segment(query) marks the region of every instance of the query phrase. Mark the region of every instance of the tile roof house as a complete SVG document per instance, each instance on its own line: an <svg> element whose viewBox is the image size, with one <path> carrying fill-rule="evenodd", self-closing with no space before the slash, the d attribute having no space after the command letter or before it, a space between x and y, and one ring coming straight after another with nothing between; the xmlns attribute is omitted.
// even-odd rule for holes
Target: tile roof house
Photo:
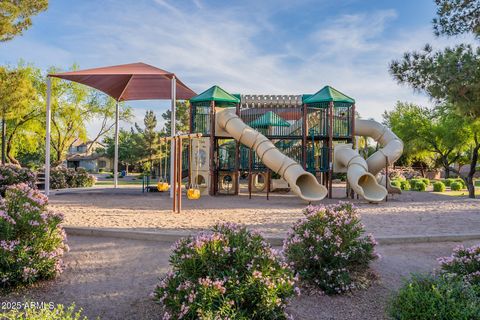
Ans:
<svg viewBox="0 0 480 320"><path fill-rule="evenodd" d="M84 168L88 171L93 172L105 171L109 171L113 170L113 161L109 158L103 153L98 153L97 150L99 148L105 148L104 144L94 141L87 141L85 142L77 141L70 146L67 157L66 164L67 168L76 168L80 167Z"/></svg>

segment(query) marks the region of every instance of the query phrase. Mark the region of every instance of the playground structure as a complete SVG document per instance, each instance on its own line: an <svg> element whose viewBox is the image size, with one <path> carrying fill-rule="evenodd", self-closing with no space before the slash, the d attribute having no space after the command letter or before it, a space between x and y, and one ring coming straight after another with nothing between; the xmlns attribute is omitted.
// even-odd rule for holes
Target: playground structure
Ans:
<svg viewBox="0 0 480 320"><path fill-rule="evenodd" d="M45 194L49 195L50 164L51 77L77 82L99 90L116 100L114 170L114 187L118 187L119 106L120 101L159 99L171 99L171 117L175 119L176 99L190 100L190 133L187 154L182 148L182 140L175 127L176 120L172 121L169 168L160 166L162 181L158 181L156 188L159 192L169 190L173 199L180 196L182 179L187 176L189 180L187 196L193 199L202 191L211 195L239 193L240 177L248 174L248 187L250 195L253 189L260 191L266 189L268 194L271 189L290 189L301 198L307 201L318 201L327 196L331 198L334 172L347 174L347 193L353 197L353 192L372 202L382 201L389 193L400 193L399 189L391 186L387 175L383 176L379 172L396 161L403 152L403 144L393 132L376 122L355 119L355 101L332 87L326 86L313 95L232 95L215 85L198 96L172 73L143 63L122 65L52 74L47 77L45 181ZM366 160L362 159L355 150L355 135L370 136L383 147ZM174 187L169 187L166 170L170 171L169 180L174 182ZM148 178L142 190L151 190ZM192 147L197 150L196 157L191 154ZM192 139L192 134L205 137ZM263 187L259 186L263 178ZM190 189L197 191L189 193Z"/></svg>
<svg viewBox="0 0 480 320"><path fill-rule="evenodd" d="M394 163L402 154L403 144L389 129L372 120L360 120L355 118L355 101L332 87L326 86L313 95L246 95L230 94L217 85L190 99L190 133L201 133L203 137L192 142L199 151L197 157L191 159L190 166L199 168L195 174L189 173L189 180L194 182L202 192L212 195L225 194L238 195L240 178L247 173L249 193L255 189L268 191L278 188L288 188L299 197L307 201L319 201L327 196L332 197L332 183L334 173L347 173L347 193L353 197L353 191L370 202L379 202L386 198L388 193L399 193L398 189L390 186L390 181L380 174L381 170ZM355 135L370 136L383 147L365 161L355 149ZM258 181L264 179L263 188L256 188Z"/></svg>

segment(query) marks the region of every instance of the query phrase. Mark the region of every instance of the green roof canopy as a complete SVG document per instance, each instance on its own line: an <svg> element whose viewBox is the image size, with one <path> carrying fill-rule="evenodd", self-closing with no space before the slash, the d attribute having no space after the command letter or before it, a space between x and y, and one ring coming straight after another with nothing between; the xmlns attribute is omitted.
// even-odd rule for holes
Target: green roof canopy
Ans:
<svg viewBox="0 0 480 320"><path fill-rule="evenodd" d="M241 101L218 86L216 85L215 85L210 88L196 96L190 99L190 102L197 102L214 101L221 102L238 103Z"/></svg>
<svg viewBox="0 0 480 320"><path fill-rule="evenodd" d="M326 102L334 102L351 103L351 104L355 103L355 100L347 96L334 88L327 85L315 94L310 96L303 101L306 104Z"/></svg>
<svg viewBox="0 0 480 320"><path fill-rule="evenodd" d="M259 128L272 126L283 127L288 127L291 125L288 122L275 113L271 111L270 111L253 121L249 123L249 127L250 126L254 128Z"/></svg>

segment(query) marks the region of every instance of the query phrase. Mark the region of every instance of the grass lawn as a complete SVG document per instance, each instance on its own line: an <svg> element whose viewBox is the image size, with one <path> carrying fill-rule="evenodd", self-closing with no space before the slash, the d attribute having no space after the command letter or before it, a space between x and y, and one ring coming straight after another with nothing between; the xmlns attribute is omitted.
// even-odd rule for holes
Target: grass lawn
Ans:
<svg viewBox="0 0 480 320"><path fill-rule="evenodd" d="M118 179L118 184L121 185L142 185L142 181L141 179L137 180L126 180ZM114 183L113 179L105 181L106 180L101 181L97 181L95 185L103 186L104 185L113 185Z"/></svg>
<svg viewBox="0 0 480 320"><path fill-rule="evenodd" d="M447 190L444 192L434 192L432 193L438 194L450 196L468 196L468 190L453 191ZM477 187L475 193L476 196L480 196L480 188Z"/></svg>

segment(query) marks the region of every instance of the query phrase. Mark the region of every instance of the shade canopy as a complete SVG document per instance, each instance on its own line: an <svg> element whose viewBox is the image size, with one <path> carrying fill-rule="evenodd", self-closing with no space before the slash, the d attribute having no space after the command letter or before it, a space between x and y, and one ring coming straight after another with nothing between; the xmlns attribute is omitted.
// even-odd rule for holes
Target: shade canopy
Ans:
<svg viewBox="0 0 480 320"><path fill-rule="evenodd" d="M99 90L107 94L117 101L138 100L163 99L172 99L172 84L171 80L175 75L169 72L144 63L133 63L128 64L75 71L53 74L48 76L72 81L86 85ZM186 100L191 98L197 94L177 78L176 79L176 99Z"/></svg>
<svg viewBox="0 0 480 320"><path fill-rule="evenodd" d="M195 103L200 102L213 101L220 102L235 103L239 103L241 99L239 99L234 96L230 94L220 87L216 85L215 85L210 88L196 96L190 99L190 102Z"/></svg>
<svg viewBox="0 0 480 320"><path fill-rule="evenodd" d="M253 128L277 127L289 127L291 123L289 123L277 114L271 111L270 111L253 121L249 123L249 126Z"/></svg>
<svg viewBox="0 0 480 320"><path fill-rule="evenodd" d="M351 104L355 103L355 100L342 93L334 88L327 85L316 93L310 96L303 101L306 104L326 102L334 102L351 103Z"/></svg>

